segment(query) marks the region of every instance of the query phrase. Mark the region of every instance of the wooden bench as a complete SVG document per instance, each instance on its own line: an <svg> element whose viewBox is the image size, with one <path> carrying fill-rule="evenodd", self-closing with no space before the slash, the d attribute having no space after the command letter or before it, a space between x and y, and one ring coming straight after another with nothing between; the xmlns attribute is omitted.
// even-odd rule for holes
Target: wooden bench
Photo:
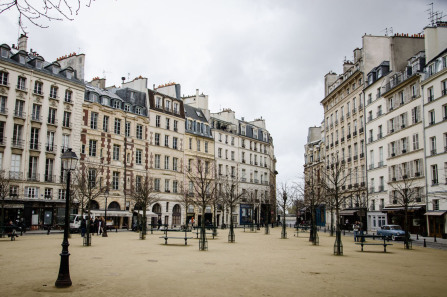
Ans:
<svg viewBox="0 0 447 297"><path fill-rule="evenodd" d="M358 242L354 243L357 245L361 245L361 250L363 253L363 246L366 245L380 245L384 247L384 251L386 254L386 247L390 245L394 245L393 244L385 243L386 242L381 243L377 243L363 242Z"/></svg>
<svg viewBox="0 0 447 297"><path fill-rule="evenodd" d="M162 236L158 238L163 238L165 241L165 245L167 244L167 240L170 239L184 239L185 241L185 245L187 245L187 240L189 239L193 239L193 237L176 237L166 236Z"/></svg>
<svg viewBox="0 0 447 297"><path fill-rule="evenodd" d="M212 238L215 239L215 233L213 232L205 232L205 234L210 235L212 235ZM194 233L196 234L196 239L200 238L199 237L199 234L201 234L201 232L202 231L198 230Z"/></svg>

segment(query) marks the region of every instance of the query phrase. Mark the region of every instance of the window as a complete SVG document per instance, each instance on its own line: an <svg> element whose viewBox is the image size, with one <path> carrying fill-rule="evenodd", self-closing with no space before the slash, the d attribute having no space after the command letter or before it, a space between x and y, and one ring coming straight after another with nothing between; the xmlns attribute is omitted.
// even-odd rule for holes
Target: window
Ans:
<svg viewBox="0 0 447 297"><path fill-rule="evenodd" d="M116 119L115 117L114 133L116 134L120 134L121 121L120 119Z"/></svg>
<svg viewBox="0 0 447 297"><path fill-rule="evenodd" d="M432 200L433 204L433 210L437 211L438 209L439 211L439 199L434 199Z"/></svg>
<svg viewBox="0 0 447 297"><path fill-rule="evenodd" d="M171 168L175 171L179 170L178 169L178 158L173 157L173 168Z"/></svg>
<svg viewBox="0 0 447 297"><path fill-rule="evenodd" d="M178 121L176 120L174 120L174 124L173 129L176 133L178 130Z"/></svg>
<svg viewBox="0 0 447 297"><path fill-rule="evenodd" d="M155 163L154 167L157 169L160 169L160 156L159 154L155 154Z"/></svg>
<svg viewBox="0 0 447 297"><path fill-rule="evenodd" d="M113 160L118 161L119 161L120 157L119 159L120 151L120 146L115 144L113 146Z"/></svg>
<svg viewBox="0 0 447 297"><path fill-rule="evenodd" d="M19 76L18 79L17 85L17 89L25 91L26 89L26 78Z"/></svg>
<svg viewBox="0 0 447 297"><path fill-rule="evenodd" d="M0 71L0 85L7 86L8 84L8 73L6 72Z"/></svg>
<svg viewBox="0 0 447 297"><path fill-rule="evenodd" d="M57 95L58 89L59 88L55 86L51 86L50 89L50 98L55 99L59 98L58 97Z"/></svg>
<svg viewBox="0 0 447 297"><path fill-rule="evenodd" d="M124 106L124 111L129 112L130 110L130 105L126 104Z"/></svg>
<svg viewBox="0 0 447 297"><path fill-rule="evenodd" d="M434 100L434 94L433 87L431 87L427 89L427 96L428 102L430 102Z"/></svg>
<svg viewBox="0 0 447 297"><path fill-rule="evenodd" d="M222 148L218 148L218 157L221 158L222 158Z"/></svg>
<svg viewBox="0 0 447 297"><path fill-rule="evenodd" d="M158 178L154 179L154 190L158 192L159 190L160 192L160 180L161 179Z"/></svg>
<svg viewBox="0 0 447 297"><path fill-rule="evenodd" d="M159 146L160 144L160 134L159 133L155 133L155 145Z"/></svg>
<svg viewBox="0 0 447 297"><path fill-rule="evenodd" d="M136 149L136 163L137 165L141 165L142 163L142 150L138 149Z"/></svg>
<svg viewBox="0 0 447 297"><path fill-rule="evenodd" d="M201 149L201 145L200 140L197 140L197 151L200 151Z"/></svg>
<svg viewBox="0 0 447 297"><path fill-rule="evenodd" d="M173 137L173 149L178 149L178 144L177 146L178 140L178 138L177 137Z"/></svg>
<svg viewBox="0 0 447 297"><path fill-rule="evenodd" d="M62 152L65 152L70 146L70 135L66 134L63 134L62 139Z"/></svg>
<svg viewBox="0 0 447 297"><path fill-rule="evenodd" d="M416 133L417 134L413 134L413 150L418 150L419 148L418 134Z"/></svg>
<svg viewBox="0 0 447 297"><path fill-rule="evenodd" d="M25 117L24 110L24 106L25 102L21 100L16 100L15 105L14 115L20 117Z"/></svg>
<svg viewBox="0 0 447 297"><path fill-rule="evenodd" d="M71 115L71 112L64 111L63 122L63 126L68 128L71 127L70 119Z"/></svg>
<svg viewBox="0 0 447 297"><path fill-rule="evenodd" d="M109 120L109 116L104 116L103 119L103 130L104 132L108 132Z"/></svg>
<svg viewBox="0 0 447 297"><path fill-rule="evenodd" d="M43 95L42 89L43 87L43 83L38 81L35 81L34 88L34 93L39 95Z"/></svg>
<svg viewBox="0 0 447 297"><path fill-rule="evenodd" d="M92 189L96 187L97 179L97 173L96 169L92 168L88 169L88 186L91 190Z"/></svg>
<svg viewBox="0 0 447 297"><path fill-rule="evenodd" d="M136 130L136 135L137 139L142 139L143 137L143 126L138 124L137 123Z"/></svg>
<svg viewBox="0 0 447 297"><path fill-rule="evenodd" d="M90 139L89 142L89 156L94 157L96 157L97 151L97 141L95 140Z"/></svg>
<svg viewBox="0 0 447 297"><path fill-rule="evenodd" d="M164 143L165 147L169 147L169 136L167 135L165 135L165 142Z"/></svg>
<svg viewBox="0 0 447 297"><path fill-rule="evenodd" d="M192 164L193 160L192 159L188 159L188 172L190 172L192 168Z"/></svg>
<svg viewBox="0 0 447 297"><path fill-rule="evenodd" d="M205 144L205 153L208 153L208 143L206 140L204 144Z"/></svg>
<svg viewBox="0 0 447 297"><path fill-rule="evenodd" d="M92 129L97 129L98 113L94 112L91 112L91 116L90 127Z"/></svg>
<svg viewBox="0 0 447 297"><path fill-rule="evenodd" d="M45 199L49 199L51 200L53 195L52 194L52 189L50 188L45 188L44 193L44 197Z"/></svg>
<svg viewBox="0 0 447 297"><path fill-rule="evenodd" d="M165 102L165 110L167 111L171 111L171 101L167 100Z"/></svg>
<svg viewBox="0 0 447 297"><path fill-rule="evenodd" d="M155 121L156 127L160 127L161 116L157 115L156 116Z"/></svg>
<svg viewBox="0 0 447 297"><path fill-rule="evenodd" d="M130 137L131 125L131 123L127 121L125 121L125 135L126 137Z"/></svg>
<svg viewBox="0 0 447 297"><path fill-rule="evenodd" d="M162 99L160 97L156 97L156 108L161 109L162 105Z"/></svg>
<svg viewBox="0 0 447 297"><path fill-rule="evenodd" d="M68 90L66 90L65 93L64 101L68 103L70 103L72 100L72 91Z"/></svg>
<svg viewBox="0 0 447 297"><path fill-rule="evenodd" d="M178 181L175 181L174 179L173 184L173 188L172 186L173 190L173 193L178 193Z"/></svg>
<svg viewBox="0 0 447 297"><path fill-rule="evenodd" d="M192 138L189 138L189 149L192 150Z"/></svg>
<svg viewBox="0 0 447 297"><path fill-rule="evenodd" d="M166 118L166 129L169 130L170 128L170 119L168 118Z"/></svg>
<svg viewBox="0 0 447 297"><path fill-rule="evenodd" d="M14 124L13 136L12 143L13 146L20 146L20 148L23 144L22 143L22 133L23 127L22 125Z"/></svg>
<svg viewBox="0 0 447 297"><path fill-rule="evenodd" d="M173 105L173 110L175 114L178 114L179 112L179 104L174 102Z"/></svg>
<svg viewBox="0 0 447 297"><path fill-rule="evenodd" d="M41 105L35 104L33 104L32 113L32 120L39 121L41 121L40 114L41 116Z"/></svg>
<svg viewBox="0 0 447 297"><path fill-rule="evenodd" d="M165 156L164 164L164 166L165 164L164 169L169 170L169 156Z"/></svg>
<svg viewBox="0 0 447 297"><path fill-rule="evenodd" d="M7 97L3 96L0 96L0 113L4 113L3 114L7 113L6 106Z"/></svg>
<svg viewBox="0 0 447 297"><path fill-rule="evenodd" d="M118 190L119 188L119 172L114 171L112 177L112 189L114 190Z"/></svg>
<svg viewBox="0 0 447 297"><path fill-rule="evenodd" d="M135 188L138 192L139 191L141 190L142 182L142 176L138 176L138 174L135 179Z"/></svg>
<svg viewBox="0 0 447 297"><path fill-rule="evenodd" d="M170 189L169 184L170 186L170 180L169 179L165 179L165 192L170 192Z"/></svg>
<svg viewBox="0 0 447 297"><path fill-rule="evenodd" d="M121 107L121 101L117 100L114 100L113 103L113 107L117 109L120 109Z"/></svg>
<svg viewBox="0 0 447 297"><path fill-rule="evenodd" d="M436 137L434 136L432 137L430 137L430 145L431 155L435 155L437 153L436 146Z"/></svg>
<svg viewBox="0 0 447 297"><path fill-rule="evenodd" d="M61 200L65 200L66 190L64 189L58 189L58 199Z"/></svg>
<svg viewBox="0 0 447 297"><path fill-rule="evenodd" d="M437 185L438 183L438 171L437 164L433 164L435 165L431 165L432 184L433 185Z"/></svg>

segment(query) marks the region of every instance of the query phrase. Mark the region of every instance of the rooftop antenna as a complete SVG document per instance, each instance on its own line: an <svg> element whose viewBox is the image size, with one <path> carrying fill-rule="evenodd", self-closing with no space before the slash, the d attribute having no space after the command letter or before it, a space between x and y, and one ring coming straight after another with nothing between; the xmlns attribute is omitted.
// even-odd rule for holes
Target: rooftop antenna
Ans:
<svg viewBox="0 0 447 297"><path fill-rule="evenodd" d="M387 26L385 29L380 32L386 31L385 32L385 36L390 36L388 35L392 36L393 34L393 28L391 27L388 28Z"/></svg>
<svg viewBox="0 0 447 297"><path fill-rule="evenodd" d="M430 8L432 9L428 9L426 10L429 14L428 20L429 19L432 27L433 25L434 27L434 15L433 6L433 2L429 4L426 4L432 7Z"/></svg>

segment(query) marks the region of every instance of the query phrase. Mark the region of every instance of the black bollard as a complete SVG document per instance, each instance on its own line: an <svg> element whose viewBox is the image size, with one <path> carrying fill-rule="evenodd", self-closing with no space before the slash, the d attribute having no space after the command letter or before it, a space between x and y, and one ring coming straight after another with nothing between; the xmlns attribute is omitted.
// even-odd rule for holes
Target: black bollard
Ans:
<svg viewBox="0 0 447 297"><path fill-rule="evenodd" d="M419 240L418 233L417 234L417 240Z"/></svg>
<svg viewBox="0 0 447 297"><path fill-rule="evenodd" d="M345 237L346 233L345 231L347 230L343 230L343 234Z"/></svg>
<svg viewBox="0 0 447 297"><path fill-rule="evenodd" d="M423 246L426 247L426 239L424 237L424 242Z"/></svg>
<svg viewBox="0 0 447 297"><path fill-rule="evenodd" d="M437 242L436 235L434 235L434 242Z"/></svg>

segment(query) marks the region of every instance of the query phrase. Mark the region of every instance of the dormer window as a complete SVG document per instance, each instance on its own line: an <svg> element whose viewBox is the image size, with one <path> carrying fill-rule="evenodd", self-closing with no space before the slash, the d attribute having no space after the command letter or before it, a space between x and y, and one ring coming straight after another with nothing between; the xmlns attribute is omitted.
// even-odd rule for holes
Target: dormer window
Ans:
<svg viewBox="0 0 447 297"><path fill-rule="evenodd" d="M156 105L155 107L160 109L162 106L162 98L158 97L156 97Z"/></svg>
<svg viewBox="0 0 447 297"><path fill-rule="evenodd" d="M173 112L176 114L180 113L179 112L179 106L178 108L179 104L178 103L174 103L173 106Z"/></svg>
<svg viewBox="0 0 447 297"><path fill-rule="evenodd" d="M171 101L170 100L166 100L165 103L165 109L166 111L170 111L171 109Z"/></svg>
<svg viewBox="0 0 447 297"><path fill-rule="evenodd" d="M108 106L110 106L110 98L106 97L102 97L102 104Z"/></svg>
<svg viewBox="0 0 447 297"><path fill-rule="evenodd" d="M66 76L68 79L72 79L73 75L73 72L69 71L66 71Z"/></svg>
<svg viewBox="0 0 447 297"><path fill-rule="evenodd" d="M94 102L98 102L98 95L95 93L90 93L89 96L89 101Z"/></svg>
<svg viewBox="0 0 447 297"><path fill-rule="evenodd" d="M121 107L121 102L119 100L115 100L113 104L113 107L117 109L120 109Z"/></svg>
<svg viewBox="0 0 447 297"><path fill-rule="evenodd" d="M25 56L21 55L19 55L19 63L24 64L25 64L26 60L25 61Z"/></svg>
<svg viewBox="0 0 447 297"><path fill-rule="evenodd" d="M140 107L136 107L135 112L136 114L141 115L142 115L142 108Z"/></svg>
<svg viewBox="0 0 447 297"><path fill-rule="evenodd" d="M135 99L135 92L131 91L130 93L130 97L131 99Z"/></svg>
<svg viewBox="0 0 447 297"><path fill-rule="evenodd" d="M125 103L124 110L124 111L129 112L130 110L130 105L126 104Z"/></svg>
<svg viewBox="0 0 447 297"><path fill-rule="evenodd" d="M5 58L9 58L10 49L9 51L7 48L1 47L0 50L1 57Z"/></svg>
<svg viewBox="0 0 447 297"><path fill-rule="evenodd" d="M382 76L382 68L379 68L377 72L377 78L383 77Z"/></svg>
<svg viewBox="0 0 447 297"><path fill-rule="evenodd" d="M35 65L36 68L38 69L42 69L42 62L40 60L36 60Z"/></svg>

